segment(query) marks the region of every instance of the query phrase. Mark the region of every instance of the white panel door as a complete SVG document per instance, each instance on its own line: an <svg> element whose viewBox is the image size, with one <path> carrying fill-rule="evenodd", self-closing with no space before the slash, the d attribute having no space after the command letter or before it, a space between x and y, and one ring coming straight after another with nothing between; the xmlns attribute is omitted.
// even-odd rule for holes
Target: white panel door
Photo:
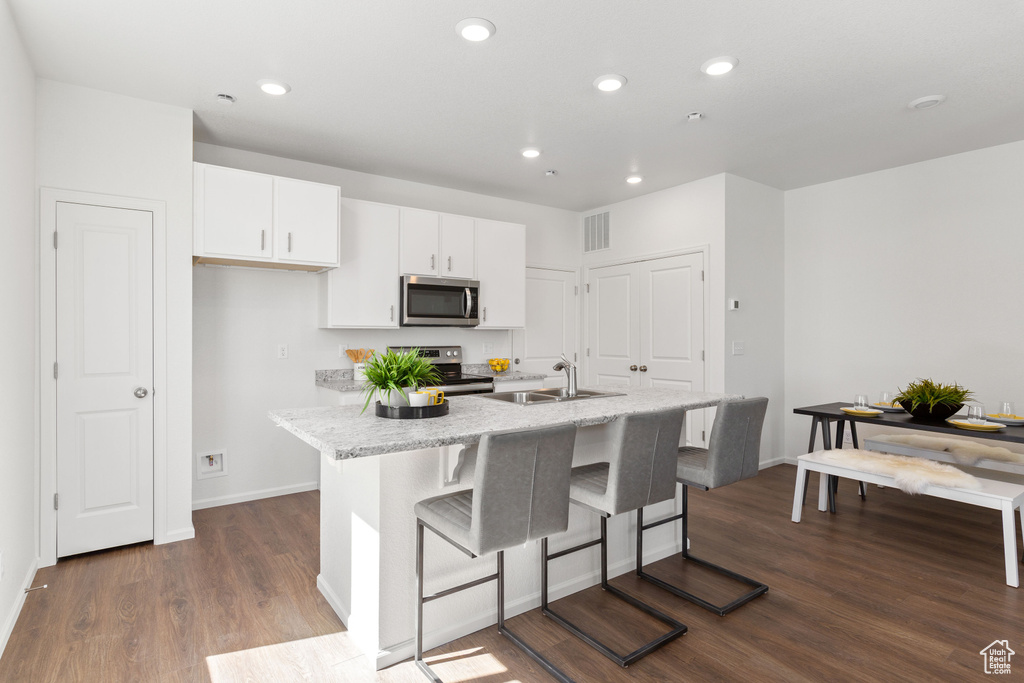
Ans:
<svg viewBox="0 0 1024 683"><path fill-rule="evenodd" d="M153 539L153 327L152 216L151 212L59 202L57 206L58 247L56 253L57 327L57 492L59 496L57 546L58 557Z"/></svg>
<svg viewBox="0 0 1024 683"><path fill-rule="evenodd" d="M577 289L575 272L534 268L526 268L526 328L513 330L514 353L519 362L514 369L525 372L553 375L558 374L552 368L563 352L572 361L577 348Z"/></svg>
<svg viewBox="0 0 1024 683"><path fill-rule="evenodd" d="M440 245L441 263L439 264L441 277L449 277L471 279L475 278L475 220L469 217L446 214L441 215Z"/></svg>
<svg viewBox="0 0 1024 683"><path fill-rule="evenodd" d="M436 212L403 207L400 211L400 262L401 274L410 274L434 276L439 275L440 261L439 246L440 214Z"/></svg>
<svg viewBox="0 0 1024 683"><path fill-rule="evenodd" d="M587 375L586 384L602 386L639 386L639 376L636 369L639 357L639 293L637 264L626 264L591 269L589 273L588 314L588 342Z"/></svg>
<svg viewBox="0 0 1024 683"><path fill-rule="evenodd" d="M703 332L703 309L702 254L696 253L642 262L638 264L639 274L640 327L639 368L640 386L671 387L686 391L704 391ZM703 411L688 413L686 425L688 443L702 443Z"/></svg>
<svg viewBox="0 0 1024 683"><path fill-rule="evenodd" d="M339 187L283 178L274 178L274 221L276 240L276 253L279 260L336 266L338 262L339 224Z"/></svg>

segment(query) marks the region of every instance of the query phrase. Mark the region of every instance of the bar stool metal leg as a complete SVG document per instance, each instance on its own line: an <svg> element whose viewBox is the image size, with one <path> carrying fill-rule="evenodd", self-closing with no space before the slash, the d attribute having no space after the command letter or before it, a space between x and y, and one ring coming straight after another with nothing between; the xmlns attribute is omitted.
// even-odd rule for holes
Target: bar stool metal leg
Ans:
<svg viewBox="0 0 1024 683"><path fill-rule="evenodd" d="M607 517L601 514L601 538L552 554L548 554L547 539L542 539L542 612L598 651L624 668L658 648L686 633L689 627L662 612L609 584L607 565ZM621 655L551 609L548 600L548 579L547 562L599 544L601 546L601 587L606 591L659 620L671 627L669 631L625 655Z"/></svg>
<svg viewBox="0 0 1024 683"><path fill-rule="evenodd" d="M768 591L768 586L760 582L690 554L688 547L688 485L682 484L682 513L674 516L644 525L642 508L637 510L637 539L638 555L642 550L642 535L645 530L677 520L682 520L682 559L710 569L730 578L754 587L752 590L724 605L717 605L654 576L644 571L642 564L638 559L637 576L653 584L719 615L724 616Z"/></svg>

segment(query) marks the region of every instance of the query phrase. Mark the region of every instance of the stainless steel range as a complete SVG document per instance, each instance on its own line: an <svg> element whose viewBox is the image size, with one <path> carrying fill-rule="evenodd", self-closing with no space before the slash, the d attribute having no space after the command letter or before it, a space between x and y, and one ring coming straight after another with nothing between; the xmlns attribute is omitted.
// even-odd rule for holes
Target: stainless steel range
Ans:
<svg viewBox="0 0 1024 683"><path fill-rule="evenodd" d="M414 348L418 349L419 356L428 360L432 363L441 375L441 380L438 387L448 396L489 393L494 393L493 377L472 374L463 372L462 367L462 361L463 355L461 346L413 347L405 346L401 347L387 347L393 352L408 352Z"/></svg>

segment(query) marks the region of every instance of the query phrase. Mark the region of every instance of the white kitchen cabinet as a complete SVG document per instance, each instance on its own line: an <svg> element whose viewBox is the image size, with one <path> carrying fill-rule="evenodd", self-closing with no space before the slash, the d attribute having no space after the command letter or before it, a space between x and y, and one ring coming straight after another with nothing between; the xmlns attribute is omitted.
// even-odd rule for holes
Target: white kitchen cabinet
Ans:
<svg viewBox="0 0 1024 683"><path fill-rule="evenodd" d="M401 208L400 263L401 273L442 277L473 278L475 273L475 222L473 218L411 208Z"/></svg>
<svg viewBox="0 0 1024 683"><path fill-rule="evenodd" d="M207 263L307 270L319 270L338 266L339 187L204 164L194 163L194 254L197 263Z"/></svg>
<svg viewBox="0 0 1024 683"><path fill-rule="evenodd" d="M284 178L274 178L274 213L275 253L280 261L319 264L330 267L338 266L339 244L339 187Z"/></svg>
<svg viewBox="0 0 1024 683"><path fill-rule="evenodd" d="M478 277L480 284L479 304L480 314L480 329L499 329L520 328L525 326L525 225L478 219L476 223L476 261Z"/></svg>
<svg viewBox="0 0 1024 683"><path fill-rule="evenodd" d="M400 207L358 200L343 198L341 202L340 264L337 268L319 275L319 326L323 328L398 328L399 310L399 253Z"/></svg>

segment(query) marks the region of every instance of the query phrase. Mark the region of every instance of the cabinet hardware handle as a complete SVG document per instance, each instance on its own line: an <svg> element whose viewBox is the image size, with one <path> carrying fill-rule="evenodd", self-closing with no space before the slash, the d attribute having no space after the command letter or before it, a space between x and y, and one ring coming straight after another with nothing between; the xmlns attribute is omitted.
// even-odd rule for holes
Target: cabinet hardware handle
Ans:
<svg viewBox="0 0 1024 683"><path fill-rule="evenodd" d="M394 322L394 305L390 305L390 321Z"/></svg>
<svg viewBox="0 0 1024 683"><path fill-rule="evenodd" d="M290 253L292 249L292 234L290 231L287 235L287 251Z"/></svg>
<svg viewBox="0 0 1024 683"><path fill-rule="evenodd" d="M631 370L629 371L637 371L638 367L638 366L634 364L635 365L630 365L629 369Z"/></svg>
<svg viewBox="0 0 1024 683"><path fill-rule="evenodd" d="M452 258L450 255L448 258L448 272L451 272L452 270Z"/></svg>
<svg viewBox="0 0 1024 683"><path fill-rule="evenodd" d="M265 250L265 230L261 230L261 252Z"/></svg>
<svg viewBox="0 0 1024 683"><path fill-rule="evenodd" d="M638 369L642 372L647 372L648 369L646 365L641 365Z"/></svg>
<svg viewBox="0 0 1024 683"><path fill-rule="evenodd" d="M433 253L431 256L431 263L430 267L431 271L435 271L435 256Z"/></svg>
<svg viewBox="0 0 1024 683"><path fill-rule="evenodd" d="M483 306L482 311L482 321L486 323L487 316L487 312L486 314L487 308Z"/></svg>

